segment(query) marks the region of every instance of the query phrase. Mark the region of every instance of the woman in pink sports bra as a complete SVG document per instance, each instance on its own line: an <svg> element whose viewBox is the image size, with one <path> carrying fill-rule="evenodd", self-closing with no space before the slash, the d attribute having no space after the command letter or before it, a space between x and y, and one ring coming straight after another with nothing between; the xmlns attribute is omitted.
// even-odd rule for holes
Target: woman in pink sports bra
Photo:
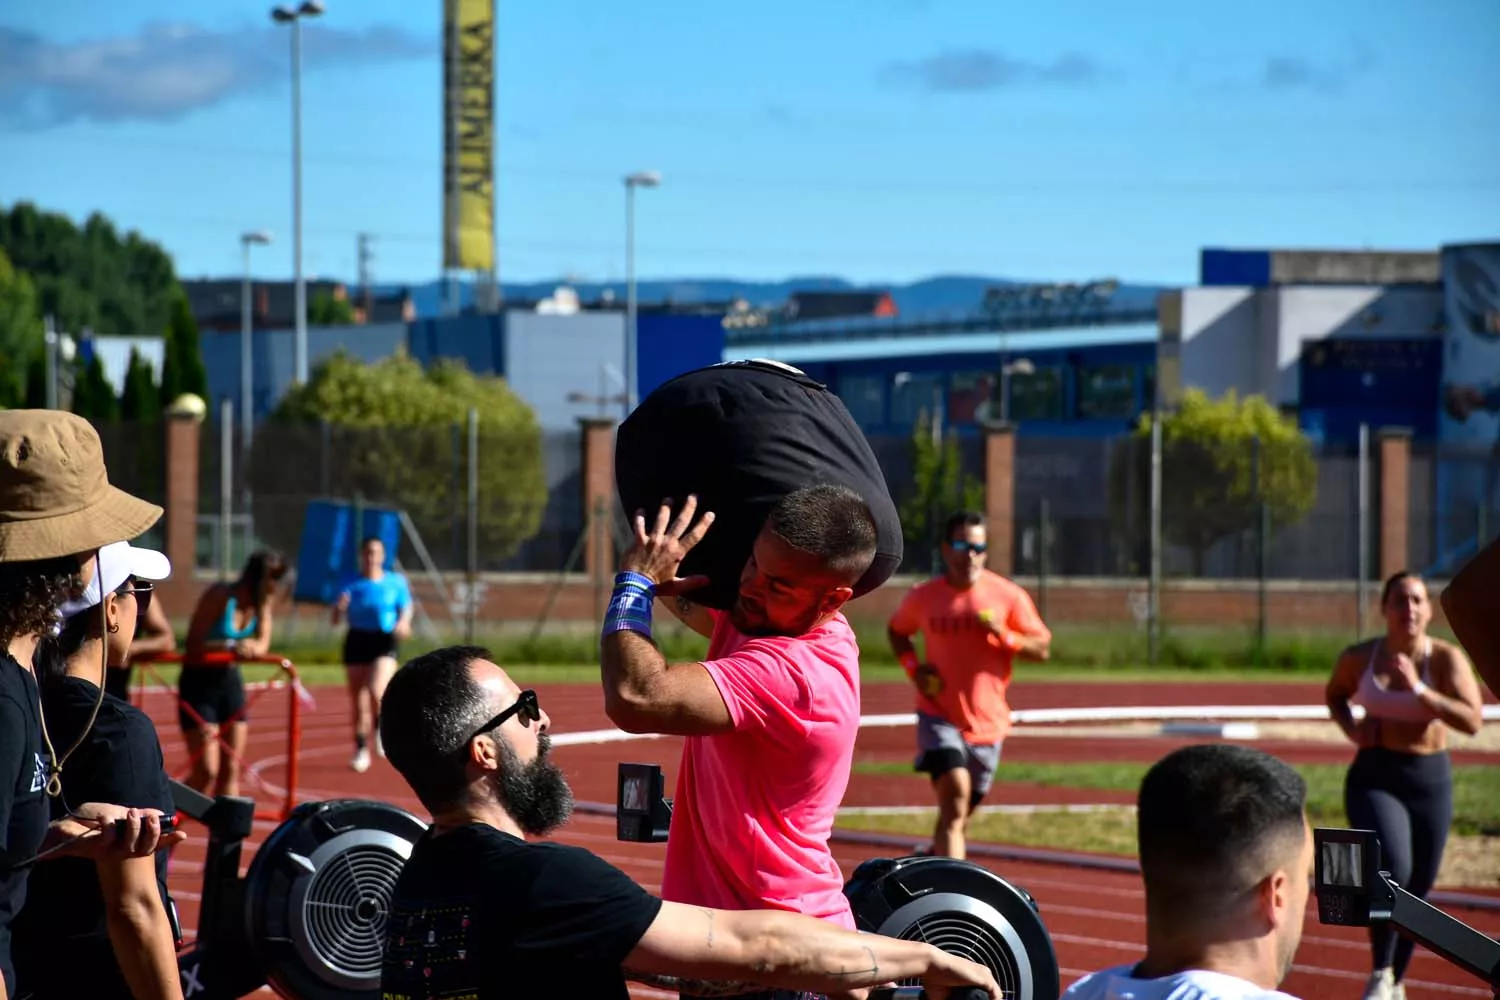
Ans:
<svg viewBox="0 0 1500 1000"><path fill-rule="evenodd" d="M1472 735L1480 730L1482 699L1472 665L1459 647L1427 635L1433 609L1425 582L1416 574L1401 572L1386 580L1381 599L1386 635L1351 646L1340 655L1325 693L1332 718L1358 749L1345 778L1345 806L1350 826L1378 831L1385 866L1404 889L1422 898L1432 889L1439 872L1452 815L1452 783L1448 749L1449 729ZM1365 1000L1405 1000L1403 979L1413 952L1413 943L1384 923L1370 927L1373 963ZM1356 722L1351 707L1361 705L1365 716Z"/></svg>

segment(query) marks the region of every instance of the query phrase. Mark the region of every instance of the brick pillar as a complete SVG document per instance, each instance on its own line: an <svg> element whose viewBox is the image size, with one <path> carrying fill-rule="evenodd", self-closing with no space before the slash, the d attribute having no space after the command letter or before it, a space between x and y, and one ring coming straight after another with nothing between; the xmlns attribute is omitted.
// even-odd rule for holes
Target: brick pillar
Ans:
<svg viewBox="0 0 1500 1000"><path fill-rule="evenodd" d="M583 571L592 579L600 582L613 574L616 551L613 537L615 496L613 457L614 449L614 421L608 418L588 417L580 419L582 458L582 496L583 525L590 527L584 545Z"/></svg>
<svg viewBox="0 0 1500 1000"><path fill-rule="evenodd" d="M169 617L180 618L191 614L199 591L194 581L197 541L197 520L199 505L201 414L189 408L174 408L167 411L164 422L165 444L165 489L164 516L165 552L172 564L172 576L159 585L159 593Z"/></svg>
<svg viewBox="0 0 1500 1000"><path fill-rule="evenodd" d="M1409 487L1411 431L1405 428L1382 428L1377 432L1379 489L1379 531L1378 564L1381 581L1397 572L1409 569Z"/></svg>
<svg viewBox="0 0 1500 1000"><path fill-rule="evenodd" d="M1015 431L1013 424L985 429L985 513L988 524L987 531L989 544L987 566L991 571L1004 576L1011 576L1014 568L1014 487Z"/></svg>

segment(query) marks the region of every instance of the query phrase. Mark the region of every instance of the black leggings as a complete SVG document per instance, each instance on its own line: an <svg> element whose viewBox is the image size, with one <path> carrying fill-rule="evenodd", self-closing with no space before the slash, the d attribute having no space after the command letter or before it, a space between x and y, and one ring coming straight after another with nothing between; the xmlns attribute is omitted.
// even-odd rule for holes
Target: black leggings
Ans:
<svg viewBox="0 0 1500 1000"><path fill-rule="evenodd" d="M1384 869L1407 891L1423 899L1434 886L1441 865L1453 809L1451 765L1448 753L1412 754L1381 748L1360 749L1346 774L1345 805L1349 823L1355 827L1378 832ZM1414 950L1414 942L1398 933L1384 921L1369 928L1375 969L1390 968L1397 982L1402 980Z"/></svg>

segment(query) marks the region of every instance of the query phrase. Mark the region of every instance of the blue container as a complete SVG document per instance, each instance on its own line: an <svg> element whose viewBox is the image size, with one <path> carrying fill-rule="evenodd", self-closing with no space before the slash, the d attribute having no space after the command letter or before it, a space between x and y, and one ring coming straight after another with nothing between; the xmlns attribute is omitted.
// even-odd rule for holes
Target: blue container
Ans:
<svg viewBox="0 0 1500 1000"><path fill-rule="evenodd" d="M344 584L359 571L358 552L361 542L368 537L377 537L384 543L386 555L385 569L392 572L402 533L399 511L375 506L361 506L357 516L353 505L347 502L313 501L307 504L297 561L297 574L294 600L299 602L331 604Z"/></svg>

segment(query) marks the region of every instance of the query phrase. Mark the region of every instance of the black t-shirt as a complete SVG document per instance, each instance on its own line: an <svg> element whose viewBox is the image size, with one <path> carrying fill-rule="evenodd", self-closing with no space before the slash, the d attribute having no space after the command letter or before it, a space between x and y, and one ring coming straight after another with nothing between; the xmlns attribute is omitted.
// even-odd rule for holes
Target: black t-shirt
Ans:
<svg viewBox="0 0 1500 1000"><path fill-rule="evenodd" d="M14 923L15 968L20 988L39 999L77 995L79 983L88 983L88 995L99 1000L129 1000L133 996L120 970L108 932L103 899L95 862L81 857L40 861L32 871L26 904ZM67 759L62 773L63 798L70 807L95 802L159 809L170 816L174 807L160 743L153 724L141 710L106 693L87 739ZM96 685L76 677L48 678L42 685L43 704L55 749L63 753L87 726L100 690ZM167 851L154 854L159 892L166 901ZM53 819L64 815L64 801L49 800ZM67 955L67 963L58 963L57 955Z"/></svg>
<svg viewBox="0 0 1500 1000"><path fill-rule="evenodd" d="M618 869L581 848L551 843L529 843L487 825L475 824L419 839L398 880L387 925L381 988L382 1000L491 1000L546 996L625 1000L628 996L621 965L657 916L662 904Z"/></svg>
<svg viewBox="0 0 1500 1000"><path fill-rule="evenodd" d="M17 870L13 866L34 856L45 838L49 820L45 794L47 764L43 754L37 687L33 675L8 654L0 651L0 839L0 930L0 967L9 995L16 995L12 937L13 924L26 899L29 868Z"/></svg>

